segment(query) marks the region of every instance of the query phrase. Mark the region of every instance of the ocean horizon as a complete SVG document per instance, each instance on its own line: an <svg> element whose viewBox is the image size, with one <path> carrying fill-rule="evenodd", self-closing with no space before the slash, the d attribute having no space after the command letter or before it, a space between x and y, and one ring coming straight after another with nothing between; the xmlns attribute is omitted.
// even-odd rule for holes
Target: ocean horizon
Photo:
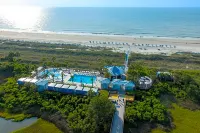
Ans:
<svg viewBox="0 0 200 133"><path fill-rule="evenodd" d="M4 7L0 9L0 30L16 31L35 32L53 33L66 34L64 33L71 34L69 33L75 34L109 35L139 36L146 37L160 37L183 38L200 38L200 8L129 8L110 8L106 7L104 8L100 7L96 8L88 7L57 7L51 8L29 7L18 7L14 8Z"/></svg>

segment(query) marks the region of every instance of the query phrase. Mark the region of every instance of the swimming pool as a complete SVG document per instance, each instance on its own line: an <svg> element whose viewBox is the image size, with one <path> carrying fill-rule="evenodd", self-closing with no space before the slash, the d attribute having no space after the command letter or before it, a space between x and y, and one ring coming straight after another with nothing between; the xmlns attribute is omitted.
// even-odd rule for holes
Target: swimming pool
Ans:
<svg viewBox="0 0 200 133"><path fill-rule="evenodd" d="M80 75L74 74L73 82L82 83L88 84L92 84L92 78L93 80L93 84L96 80L96 76L92 76ZM70 78L69 81L72 81L72 78Z"/></svg>

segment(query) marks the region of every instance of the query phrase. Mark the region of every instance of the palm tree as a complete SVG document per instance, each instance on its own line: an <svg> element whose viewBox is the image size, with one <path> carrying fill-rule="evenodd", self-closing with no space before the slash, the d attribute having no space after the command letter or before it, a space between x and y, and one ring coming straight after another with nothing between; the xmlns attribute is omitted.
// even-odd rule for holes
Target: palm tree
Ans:
<svg viewBox="0 0 200 133"><path fill-rule="evenodd" d="M74 75L71 75L71 80L73 83L74 79Z"/></svg>
<svg viewBox="0 0 200 133"><path fill-rule="evenodd" d="M82 85L83 87L83 83L82 82L83 82L81 77L81 87Z"/></svg>
<svg viewBox="0 0 200 133"><path fill-rule="evenodd" d="M48 71L46 71L44 75L44 78L47 78L48 76Z"/></svg>
<svg viewBox="0 0 200 133"><path fill-rule="evenodd" d="M92 88L93 86L94 78L92 77L91 79L92 83Z"/></svg>
<svg viewBox="0 0 200 133"><path fill-rule="evenodd" d="M55 74L51 74L52 78L53 78L53 82L54 82Z"/></svg>
<svg viewBox="0 0 200 133"><path fill-rule="evenodd" d="M62 83L64 83L64 74L62 70L61 74L62 78Z"/></svg>

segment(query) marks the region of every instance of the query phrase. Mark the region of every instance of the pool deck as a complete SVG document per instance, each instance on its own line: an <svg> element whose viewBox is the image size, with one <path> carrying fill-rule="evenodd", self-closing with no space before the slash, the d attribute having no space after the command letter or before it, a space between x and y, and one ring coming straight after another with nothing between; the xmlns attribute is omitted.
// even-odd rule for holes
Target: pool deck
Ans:
<svg viewBox="0 0 200 133"><path fill-rule="evenodd" d="M70 82L69 81L69 80L71 77L70 73L69 75L68 73L66 76L65 74L64 83Z"/></svg>

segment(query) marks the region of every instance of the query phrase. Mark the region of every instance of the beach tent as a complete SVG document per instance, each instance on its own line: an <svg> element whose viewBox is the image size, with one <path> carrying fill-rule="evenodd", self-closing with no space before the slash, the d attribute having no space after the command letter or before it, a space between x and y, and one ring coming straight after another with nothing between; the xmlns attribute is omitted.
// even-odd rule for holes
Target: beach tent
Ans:
<svg viewBox="0 0 200 133"><path fill-rule="evenodd" d="M46 90L48 87L48 81L46 80L40 80L36 83L37 89L39 92Z"/></svg>
<svg viewBox="0 0 200 133"><path fill-rule="evenodd" d="M51 83L49 84L48 85L48 90L50 91L54 91L55 89L56 83Z"/></svg>

